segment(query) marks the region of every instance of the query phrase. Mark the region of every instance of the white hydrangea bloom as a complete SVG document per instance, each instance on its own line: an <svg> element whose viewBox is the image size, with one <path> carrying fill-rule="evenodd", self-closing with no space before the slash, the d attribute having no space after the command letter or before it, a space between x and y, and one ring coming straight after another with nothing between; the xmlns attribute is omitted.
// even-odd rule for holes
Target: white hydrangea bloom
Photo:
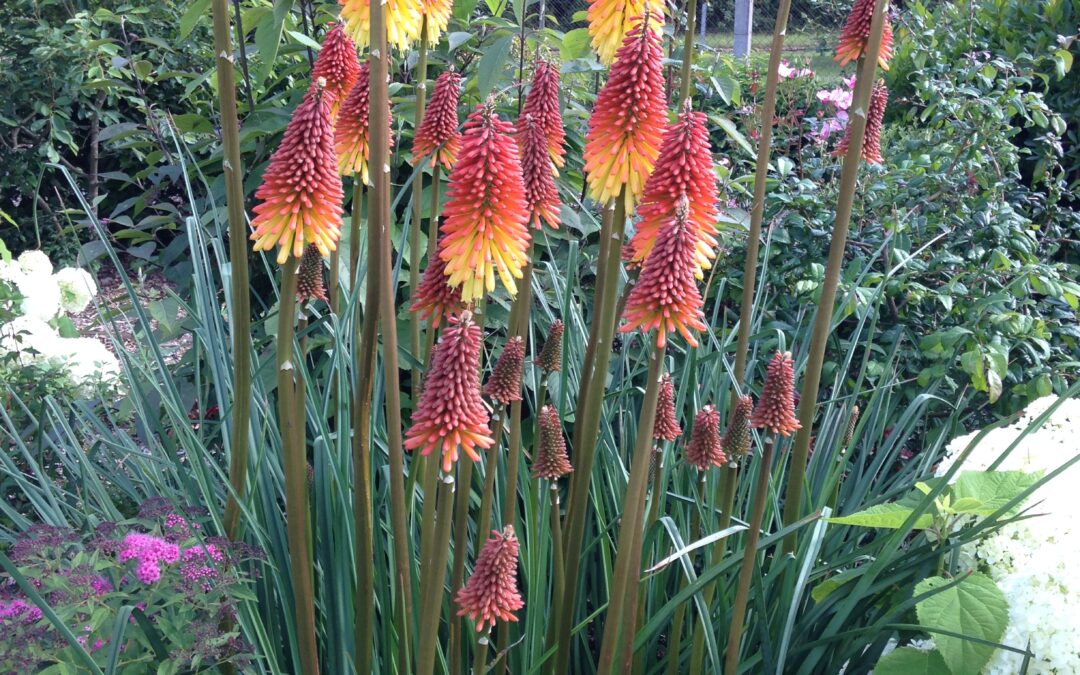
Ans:
<svg viewBox="0 0 1080 675"><path fill-rule="evenodd" d="M21 268L16 260L7 261L0 259L0 282L5 282L11 285L17 285L18 280L25 276Z"/></svg>
<svg viewBox="0 0 1080 675"><path fill-rule="evenodd" d="M43 251L37 250L30 250L22 253L18 258L19 267L26 276L35 277L51 276L53 272L53 266L48 256Z"/></svg>
<svg viewBox="0 0 1080 675"><path fill-rule="evenodd" d="M4 324L0 324L0 352L5 353L15 352L19 354L19 362L25 364L36 363L44 361L54 354L54 343L59 337L54 329L46 322L37 318L25 316L20 316Z"/></svg>
<svg viewBox="0 0 1080 675"><path fill-rule="evenodd" d="M61 290L55 279L52 275L44 276L26 275L16 282L19 292L23 297L21 309L23 315L45 321L52 320L60 314L62 297Z"/></svg>
<svg viewBox="0 0 1080 675"><path fill-rule="evenodd" d="M1009 623L1001 642L1035 653L1027 672L1037 675L1080 673L1080 564L1080 502L1074 493L1080 481L1080 462L1041 486L1026 502L1030 514L1040 515L1005 526L973 547L975 562L986 569L1002 590L1009 602ZM1041 428L1026 436L996 469L1049 473L1080 453L1080 399L1065 400ZM987 470L1033 420L1048 409L1057 398L1047 396L1030 404L1016 423L988 433L963 464L965 470ZM999 649L983 671L989 675L1011 675L1020 671L1023 655ZM938 475L944 474L974 437L974 433L952 440L947 457L938 468Z"/></svg>
<svg viewBox="0 0 1080 675"><path fill-rule="evenodd" d="M119 385L120 375L120 365L117 359L100 340L92 338L79 337L81 338L62 338L63 346L67 351L65 364L73 384L78 387L83 395L90 396L96 393L100 393L100 389L112 389Z"/></svg>
<svg viewBox="0 0 1080 675"><path fill-rule="evenodd" d="M53 276L61 294L61 306L64 311L70 313L75 313L83 311L97 293L97 286L92 276L86 271L80 268L67 267L60 270Z"/></svg>

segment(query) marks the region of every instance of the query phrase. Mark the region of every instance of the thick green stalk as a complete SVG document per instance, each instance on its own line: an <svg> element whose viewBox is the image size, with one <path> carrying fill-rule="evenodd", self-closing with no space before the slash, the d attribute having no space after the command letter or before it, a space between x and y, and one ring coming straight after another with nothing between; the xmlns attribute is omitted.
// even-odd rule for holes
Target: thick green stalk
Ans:
<svg viewBox="0 0 1080 675"><path fill-rule="evenodd" d="M487 656L490 645L490 633L488 632L480 635L477 641L477 645L473 660L473 666L471 672L474 675L483 675L486 671Z"/></svg>
<svg viewBox="0 0 1080 675"><path fill-rule="evenodd" d="M678 675L680 664L683 626L688 602L676 608L672 623L672 627L667 647L667 675ZM705 472L701 472L697 486L697 493L698 503L692 515L690 540L695 541L701 537L701 509L706 508L705 501ZM681 574L680 591L688 585L689 581L685 574Z"/></svg>
<svg viewBox="0 0 1080 675"><path fill-rule="evenodd" d="M492 429L492 434L495 441L486 454L484 466L485 470L485 478L479 515L476 522L478 537L481 542L485 541L488 533L496 527L492 521L494 498L494 486L497 474L497 464L498 454L501 444L503 423L505 412L505 407L500 407L495 419Z"/></svg>
<svg viewBox="0 0 1080 675"><path fill-rule="evenodd" d="M386 5L373 1L370 5L370 140L371 146L369 166L373 167L371 197L369 209L369 228L379 229L380 281L380 324L382 336L382 356L384 383L384 402L388 449L388 477L390 490L391 531L394 551L395 577L404 602L396 608L395 619L402 644L402 656L407 658L409 617L411 605L411 571L410 540L406 517L404 454L403 449L395 290L393 281L389 160L388 78L389 60L386 42Z"/></svg>
<svg viewBox="0 0 1080 675"><path fill-rule="evenodd" d="M554 669L547 672L568 673L572 630L578 585L579 561L582 551L592 469L594 463L607 375L611 354L611 342L614 334L622 244L626 220L625 189L607 210L610 215L601 231L601 248L604 253L599 262L598 271L602 271L599 282L585 368L581 374L581 385L577 402L582 415L575 427L574 439L575 467L571 480L565 527L565 590L560 613L552 624L558 648L556 659L549 662Z"/></svg>
<svg viewBox="0 0 1080 675"><path fill-rule="evenodd" d="M330 255L329 264L330 270L327 284L328 294L328 302L329 308L332 314L338 314L340 304L339 299L339 289L340 285L339 278L340 256L340 249L336 248Z"/></svg>
<svg viewBox="0 0 1080 675"><path fill-rule="evenodd" d="M766 185L771 148L771 141L775 114L779 71L791 0L780 0L775 21L766 84L766 90L761 115L750 228L744 265L743 286L734 371L739 390L743 388L752 320L758 257L764 211ZM735 391L733 397L739 394Z"/></svg>
<svg viewBox="0 0 1080 675"><path fill-rule="evenodd" d="M628 631L633 632L634 617L627 617L624 608L630 594L636 597L640 575L640 544L653 443L652 432L655 421L658 395L664 357L664 348L654 348L650 356L646 387L636 435L634 455L631 462L629 480L624 498L613 577L610 589L602 643L597 669L598 675L611 675L615 673L621 632L625 624Z"/></svg>
<svg viewBox="0 0 1080 675"><path fill-rule="evenodd" d="M469 524L468 520L474 462L466 457L461 459L458 464L458 488L455 507L453 559L450 589L452 593L462 586L464 581L465 563L469 549ZM450 651L449 671L454 672L461 664L462 636L465 628L464 619L458 618L451 613L449 624ZM429 607L424 609L430 611Z"/></svg>
<svg viewBox="0 0 1080 675"><path fill-rule="evenodd" d="M694 34L695 30L697 7L697 0L688 0L687 7L687 20L684 38L684 47L681 71L679 105L677 109L681 109L682 104L689 98L692 73L693 57L695 42Z"/></svg>
<svg viewBox="0 0 1080 675"><path fill-rule="evenodd" d="M294 363L294 349L296 302L296 260L290 257L283 266L279 308L276 363L278 396L278 414L283 455L283 471L285 479L285 502L299 662L303 672L315 675L319 673L316 633L313 572L310 546L306 448L303 429L305 422L304 401L299 399L295 377L298 370Z"/></svg>
<svg viewBox="0 0 1080 675"><path fill-rule="evenodd" d="M350 231L350 256L349 265L350 279L357 284L357 274L359 258L359 251L360 225L362 218L364 186L356 175L353 179L353 192ZM358 285L353 285L352 291L356 292Z"/></svg>
<svg viewBox="0 0 1080 675"><path fill-rule="evenodd" d="M214 44L218 82L219 106L223 143L223 163L228 217L231 284L231 318L234 373L229 472L231 491L227 500L224 518L225 533L231 540L239 537L240 500L245 496L249 446L251 393L250 313L247 224L246 226L235 82L227 0L213 0Z"/></svg>
<svg viewBox="0 0 1080 675"><path fill-rule="evenodd" d="M873 89L887 7L887 0L876 0L865 58L860 62L852 105L849 110L850 138L849 147L842 166L836 215L822 289L815 317L803 380L799 409L799 417L802 426L796 434L788 476L783 515L783 523L793 523L798 519L801 509L807 460L826 345L830 332L836 292L841 274L848 231L860 164L870 98ZM793 531L784 540L782 549L784 553L794 552L797 540Z"/></svg>
<svg viewBox="0 0 1080 675"><path fill-rule="evenodd" d="M636 617L633 630L623 632L621 651L625 666L624 670L639 675L645 671L644 652L634 655L631 650L631 645L638 628L644 625L646 606L645 600L646 586L639 583L636 593L632 595L631 605L626 612L627 616ZM663 447L655 447L652 454L652 486L647 515L642 528L638 535L640 540L637 545L638 559L636 564L640 568L644 534L658 518L661 503L664 495Z"/></svg>
<svg viewBox="0 0 1080 675"><path fill-rule="evenodd" d="M719 501L722 510L717 530L722 531L730 526L733 517L735 497L739 470L737 464L727 466L722 469L720 484L718 492ZM690 668L689 672L700 672L703 664L705 643L704 634L704 624L699 622L695 626L691 655ZM713 548L710 565L714 566L720 563L726 553L727 538L719 540ZM706 608L710 608L715 587L715 581L705 586L703 590L703 603Z"/></svg>
<svg viewBox="0 0 1080 675"><path fill-rule="evenodd" d="M449 555L449 542L453 512L455 482L452 476L446 475L440 481L437 498L436 531L430 564L425 565L421 582L421 603L420 630L417 657L417 675L432 675L435 663L447 563Z"/></svg>
<svg viewBox="0 0 1080 675"><path fill-rule="evenodd" d="M409 236L410 248L409 273L409 288L410 294L414 293L420 282L420 269L422 253L420 249L420 239L422 211L423 163L418 162L412 186L412 217ZM427 15L422 20L421 38L418 50L418 59L416 70L414 129L419 129L426 106L426 85L428 60L427 27ZM421 327L422 321L417 313L411 313L410 324L410 344L413 356L421 363L423 358L421 351ZM413 367L411 381L414 388L420 380L419 368Z"/></svg>
<svg viewBox="0 0 1080 675"><path fill-rule="evenodd" d="M733 675L737 672L740 646L753 571L764 513L769 491L770 472L773 450L773 441L770 437L764 444L754 496L754 500L743 555L733 608L726 651L724 673Z"/></svg>
<svg viewBox="0 0 1080 675"><path fill-rule="evenodd" d="M560 501L557 483L552 481L549 487L551 518L550 522L552 546L551 556L553 572L552 576L553 580L552 593L554 598L562 598L564 585L563 576L563 549L560 512Z"/></svg>
<svg viewBox="0 0 1080 675"><path fill-rule="evenodd" d="M433 260L436 254L439 231L440 186L441 170L441 165L437 162L432 171L431 196L431 205L429 219L427 249L429 261ZM416 358L424 363L425 369L429 364L429 360L439 327L432 319L428 327L423 353Z"/></svg>

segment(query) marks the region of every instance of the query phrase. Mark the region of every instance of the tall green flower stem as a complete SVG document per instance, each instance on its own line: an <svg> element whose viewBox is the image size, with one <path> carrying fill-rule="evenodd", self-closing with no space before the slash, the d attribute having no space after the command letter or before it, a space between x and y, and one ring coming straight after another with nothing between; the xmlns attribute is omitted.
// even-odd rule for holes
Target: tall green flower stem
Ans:
<svg viewBox="0 0 1080 675"><path fill-rule="evenodd" d="M690 94L693 60L693 53L695 42L694 34L695 30L697 7L697 0L688 0L687 7L687 20L685 29L683 55L680 77L680 86L679 105L677 109L681 109L683 103L689 98Z"/></svg>
<svg viewBox="0 0 1080 675"><path fill-rule="evenodd" d="M597 675L611 675L616 672L622 631L633 633L636 612L625 612L627 601L635 604L640 580L641 548L649 470L653 445L652 433L656 417L657 401L664 358L664 348L654 348L650 356L645 392L637 430L634 453L630 466L630 474L621 512L617 552L614 567L614 576L611 582L602 645L597 667Z"/></svg>
<svg viewBox="0 0 1080 675"><path fill-rule="evenodd" d="M625 615L635 617L633 630L623 630L621 651L626 671L639 675L645 671L645 653L641 652L635 656L630 648L637 630L645 624L645 586L638 583L637 592L631 595L631 602ZM636 548L638 559L635 564L640 568L640 559L643 554L644 534L657 520L665 492L664 456L663 446L656 446L652 454L651 461L652 484L651 497L648 501L648 512L638 536L640 540Z"/></svg>
<svg viewBox="0 0 1080 675"><path fill-rule="evenodd" d="M369 166L374 167L369 212L369 227L378 230L380 287L379 309L382 338L382 356L384 383L384 401L388 448L388 474L391 509L391 532L394 550L395 580L403 601L395 610L395 622L398 626L402 664L407 660L409 616L411 601L411 562L406 514L404 456L402 429L395 295L391 257L392 244L390 234L391 214L389 160L388 79L389 58L386 43L386 5L373 1L370 5L370 142L371 146Z"/></svg>
<svg viewBox="0 0 1080 675"><path fill-rule="evenodd" d="M737 671L741 639L755 562L758 554L757 550L769 489L770 473L773 451L773 439L769 438L764 443L754 495L754 499L747 534L733 608L725 658L724 673L734 675Z"/></svg>
<svg viewBox="0 0 1080 675"><path fill-rule="evenodd" d="M276 365L278 396L278 414L283 455L283 470L285 481L285 503L294 603L294 614L298 648L298 656L302 672L317 675L319 671L317 651L313 572L310 546L306 446L304 438L305 414L303 396L298 380L300 371L295 362L294 348L296 311L297 261L290 257L283 266L279 306Z"/></svg>
<svg viewBox="0 0 1080 675"><path fill-rule="evenodd" d="M687 607L684 603L676 609L672 622L671 635L667 648L668 665L666 671L667 675L678 675L680 671L680 664L682 637L683 628ZM690 541L697 541L701 536L701 509L706 507L705 503L706 473L701 471L697 485L697 492L698 504L692 515ZM689 584L689 580L684 574L680 583L680 591Z"/></svg>
<svg viewBox="0 0 1080 675"><path fill-rule="evenodd" d="M476 522L478 534L481 541L485 540L488 532L495 527L492 521L494 505L494 486L497 475L497 464L498 454L501 444L505 413L505 408L500 407L492 427L492 435L495 440L494 444L488 450L485 457L485 478L481 501L479 516Z"/></svg>
<svg viewBox="0 0 1080 675"><path fill-rule="evenodd" d="M440 192L441 164L436 163L432 171L431 192L431 203L427 245L428 260L433 261L437 250L437 242L439 234ZM426 368L429 364L431 353L439 326L432 318L428 328L423 353L417 357Z"/></svg>
<svg viewBox="0 0 1080 675"><path fill-rule="evenodd" d="M410 254L409 285L410 293L415 291L420 282L420 269L422 253L420 247L420 234L422 214L423 163L418 163L416 168L417 174L413 180L412 191L412 217L409 234ZM421 38L418 48L418 58L415 77L416 83L414 129L419 129L426 108L426 87L428 59L427 28L427 15L422 19ZM412 353L418 362L422 362L421 345L421 320L418 314L412 313L410 321L410 344ZM415 366L412 371L412 381L414 388L420 380L420 370ZM434 210L431 214L432 223L437 222Z"/></svg>
<svg viewBox="0 0 1080 675"><path fill-rule="evenodd" d="M582 551L592 469L595 460L606 378L611 354L611 343L615 329L619 274L621 267L621 251L626 219L625 188L605 211L601 229L601 247L598 265L598 285L595 297L594 312L577 401L581 413L574 431L575 470L571 479L565 524L563 528L565 549L565 585L559 614L551 625L558 648L556 658L550 661L549 673L568 673L572 629L578 587L579 561Z"/></svg>
<svg viewBox="0 0 1080 675"><path fill-rule="evenodd" d="M469 548L469 524L468 520L474 462L470 459L464 458L458 464L458 489L456 501L453 527L454 547L450 589L452 594L463 585L466 559ZM465 627L464 619L456 617L451 611L449 622L449 633L450 652L449 670L453 672L460 667L461 661L462 638ZM480 526L477 533L478 538L483 539L486 530ZM425 607L425 611L434 611L429 607Z"/></svg>
<svg viewBox="0 0 1080 675"><path fill-rule="evenodd" d="M425 561L422 569L421 590L421 604L420 629L417 656L416 675L432 675L435 665L442 601L445 584L446 569L449 556L449 541L454 508L455 481L451 475L444 475L440 481L438 491L432 557ZM464 457L461 461L472 461Z"/></svg>
<svg viewBox="0 0 1080 675"><path fill-rule="evenodd" d="M800 428L796 435L788 474L783 516L783 523L793 523L798 519L801 509L807 460L826 345L830 333L836 292L839 282L860 165L870 99L874 84L887 8L887 0L877 0L871 22L870 35L864 58L859 63L852 105L849 110L850 138L848 150L843 160L836 214L821 294L814 320L801 393L799 409ZM782 549L784 553L794 552L798 540L793 531L784 540Z"/></svg>
<svg viewBox="0 0 1080 675"><path fill-rule="evenodd" d="M249 446L251 391L250 313L247 228L245 214L235 80L227 0L213 0L214 43L223 144L225 186L229 228L229 242L231 293L231 318L234 376L229 478L231 489L225 508L224 529L230 540L239 538L240 501L245 496Z"/></svg>

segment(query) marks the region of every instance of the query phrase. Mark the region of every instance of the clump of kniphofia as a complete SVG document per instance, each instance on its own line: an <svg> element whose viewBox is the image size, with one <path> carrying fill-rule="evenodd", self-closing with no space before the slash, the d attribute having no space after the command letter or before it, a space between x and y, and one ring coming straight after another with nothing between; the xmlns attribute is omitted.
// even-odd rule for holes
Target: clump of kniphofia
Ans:
<svg viewBox="0 0 1080 675"><path fill-rule="evenodd" d="M562 361L562 340L565 326L561 320L555 320L551 325L546 339L540 353L533 363L544 372L548 373L561 371Z"/></svg>
<svg viewBox="0 0 1080 675"><path fill-rule="evenodd" d="M345 32L344 24L339 22L333 25L326 35L312 70L311 81L316 84L322 77L325 81L324 95L330 97L332 119L336 119L343 101L355 85L360 75L360 64L357 57L356 45Z"/></svg>
<svg viewBox="0 0 1080 675"><path fill-rule="evenodd" d="M445 271L445 263L439 255L442 245L441 240L437 245L436 254L430 259L413 296L410 311L418 313L421 320L430 320L431 326L438 326L444 316L452 317L464 310L465 306L461 299L460 289L450 286Z"/></svg>
<svg viewBox="0 0 1080 675"><path fill-rule="evenodd" d="M437 449L442 455L442 471L448 474L457 460L459 447L473 461L481 460L476 448L487 449L495 442L489 434L489 415L481 396L479 378L481 335L479 327L473 322L471 313L467 311L451 320L450 325L444 330L432 355L432 361L417 408L412 417L412 425L406 434L405 447L410 450L420 449L422 457Z"/></svg>
<svg viewBox="0 0 1080 675"><path fill-rule="evenodd" d="M472 574L464 586L456 593L455 600L459 608L458 616L466 616L475 621L477 633L493 627L497 621L517 622L514 612L524 607L524 602L517 589L516 576L519 552L519 544L512 525L507 525L502 532L492 531L491 536L484 545L476 561Z"/></svg>
<svg viewBox="0 0 1080 675"><path fill-rule="evenodd" d="M461 148L462 136L458 129L457 109L460 96L460 76L454 70L446 70L437 78L434 92L426 106L423 118L414 135L411 164L416 165L424 158L430 156L430 166L434 167L437 161L448 171L456 161Z"/></svg>
<svg viewBox="0 0 1080 675"><path fill-rule="evenodd" d="M653 438L657 440L674 441L682 434L682 429L678 422L675 406L675 391L672 379L669 374L664 374L661 379L657 399L657 406L653 432Z"/></svg>
<svg viewBox="0 0 1080 675"><path fill-rule="evenodd" d="M560 222L560 214L561 204L554 179L555 171L547 146L543 130L538 122L530 115L525 114L524 128L518 133L521 146L521 164L525 195L530 221L534 228L539 229L543 220L553 229L558 229Z"/></svg>
<svg viewBox="0 0 1080 675"><path fill-rule="evenodd" d="M570 463L559 417L557 410L552 405L546 405L540 410L538 419L539 433L538 447L532 467L532 474L534 478L554 481L572 472L573 468Z"/></svg>
<svg viewBox="0 0 1080 675"><path fill-rule="evenodd" d="M751 419L751 425L755 428L763 428L776 434L787 436L802 427L795 413L794 394L794 369L791 354L777 351L773 359L768 365L762 393Z"/></svg>
<svg viewBox="0 0 1080 675"><path fill-rule="evenodd" d="M560 110L559 98L560 76L558 66L544 59L536 61L536 69L519 118L519 132L525 131L522 121L531 117L540 126L552 161L556 168L565 165L565 132Z"/></svg>
<svg viewBox="0 0 1080 675"><path fill-rule="evenodd" d="M888 98L888 91L883 81L879 79L875 84L871 96L867 113L865 131L861 154L861 159L869 164L878 165L883 164L883 158L881 152L881 135L883 127L883 120ZM852 127L850 118L844 136L835 151L835 156L844 156L848 152Z"/></svg>
<svg viewBox="0 0 1080 675"><path fill-rule="evenodd" d="M835 59L841 66L865 56L869 40L875 0L856 0L846 20L839 38ZM878 63L883 70L889 70L889 62L892 56L893 38L887 7L878 59Z"/></svg>
<svg viewBox="0 0 1080 675"><path fill-rule="evenodd" d="M619 328L620 333L639 328L646 332L657 329L656 346L661 349L665 347L668 332L679 332L691 346L697 346L695 332L708 329L704 322L703 301L695 281L695 257L696 237L687 224L688 205L684 198L674 216L661 231L657 238L652 254L647 257L637 283L629 295L623 317L627 322Z"/></svg>
<svg viewBox="0 0 1080 675"><path fill-rule="evenodd" d="M523 338L519 336L512 336L508 340L483 389L484 394L500 404L507 405L512 402L522 400L522 379L525 350L525 346Z"/></svg>
<svg viewBox="0 0 1080 675"><path fill-rule="evenodd" d="M305 249L300 261L297 277L297 288L296 292L297 300L301 303L316 300L328 301L325 288L323 270L324 266L322 257L316 245L310 244Z"/></svg>
<svg viewBox="0 0 1080 675"><path fill-rule="evenodd" d="M687 462L702 472L712 466L719 467L727 463L722 440L719 413L713 405L706 405L697 413L692 427L690 439L685 450Z"/></svg>
<svg viewBox="0 0 1080 675"><path fill-rule="evenodd" d="M732 412L727 429L722 441L722 446L731 460L736 461L749 453L751 448L751 430L750 421L754 406L752 398L748 395L739 397Z"/></svg>
<svg viewBox="0 0 1080 675"><path fill-rule="evenodd" d="M341 174L358 176L362 184L369 185L370 123L370 71L369 64L365 61L361 67L359 77L343 103L339 112L335 129L335 148L338 155L339 170ZM389 102L387 102L388 135L390 147L393 147L394 137L390 132L391 116Z"/></svg>
<svg viewBox="0 0 1080 675"><path fill-rule="evenodd" d="M335 153L333 124L331 120L329 97L316 88L309 92L294 112L279 146L272 156L255 196L259 202L254 208L253 233L254 251L270 250L277 244L280 248L276 261L283 265L290 256L300 259L307 244L314 244L322 255L327 256L335 249L341 234L343 190Z"/></svg>

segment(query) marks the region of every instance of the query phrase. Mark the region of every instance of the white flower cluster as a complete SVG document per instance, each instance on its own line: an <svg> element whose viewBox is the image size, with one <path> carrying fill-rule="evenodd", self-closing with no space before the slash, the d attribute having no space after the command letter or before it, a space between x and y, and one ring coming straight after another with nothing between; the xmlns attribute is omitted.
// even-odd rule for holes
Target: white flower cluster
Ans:
<svg viewBox="0 0 1080 675"><path fill-rule="evenodd" d="M22 299L18 307L12 307L16 316L7 322L0 318L0 355L15 353L18 363L24 366L34 365L59 370L81 394L88 395L118 385L121 366L115 357L98 339L60 336L55 321L66 314L84 311L98 291L91 274L79 268L64 268L54 273L53 266L47 255L40 251L26 251L15 260L0 262L0 280L13 288Z"/></svg>
<svg viewBox="0 0 1080 675"><path fill-rule="evenodd" d="M1080 483L1080 461L1039 488L1025 503L1028 515L1037 515L1006 526L978 542L973 552L976 563L987 569L1009 601L1009 623L1001 643L1021 649L1029 649L1034 655L1027 673L1060 675L1080 673L1080 503L1074 491ZM1041 428L1026 436L996 469L1049 473L1080 453L1080 398L1065 400ZM1016 423L988 433L962 465L965 470L987 470L1033 420L1047 410L1057 398L1048 396L1030 404ZM983 671L990 675L1010 675L1020 672L1023 655L999 649ZM948 456L937 471L943 475L976 434L970 434L951 441Z"/></svg>

